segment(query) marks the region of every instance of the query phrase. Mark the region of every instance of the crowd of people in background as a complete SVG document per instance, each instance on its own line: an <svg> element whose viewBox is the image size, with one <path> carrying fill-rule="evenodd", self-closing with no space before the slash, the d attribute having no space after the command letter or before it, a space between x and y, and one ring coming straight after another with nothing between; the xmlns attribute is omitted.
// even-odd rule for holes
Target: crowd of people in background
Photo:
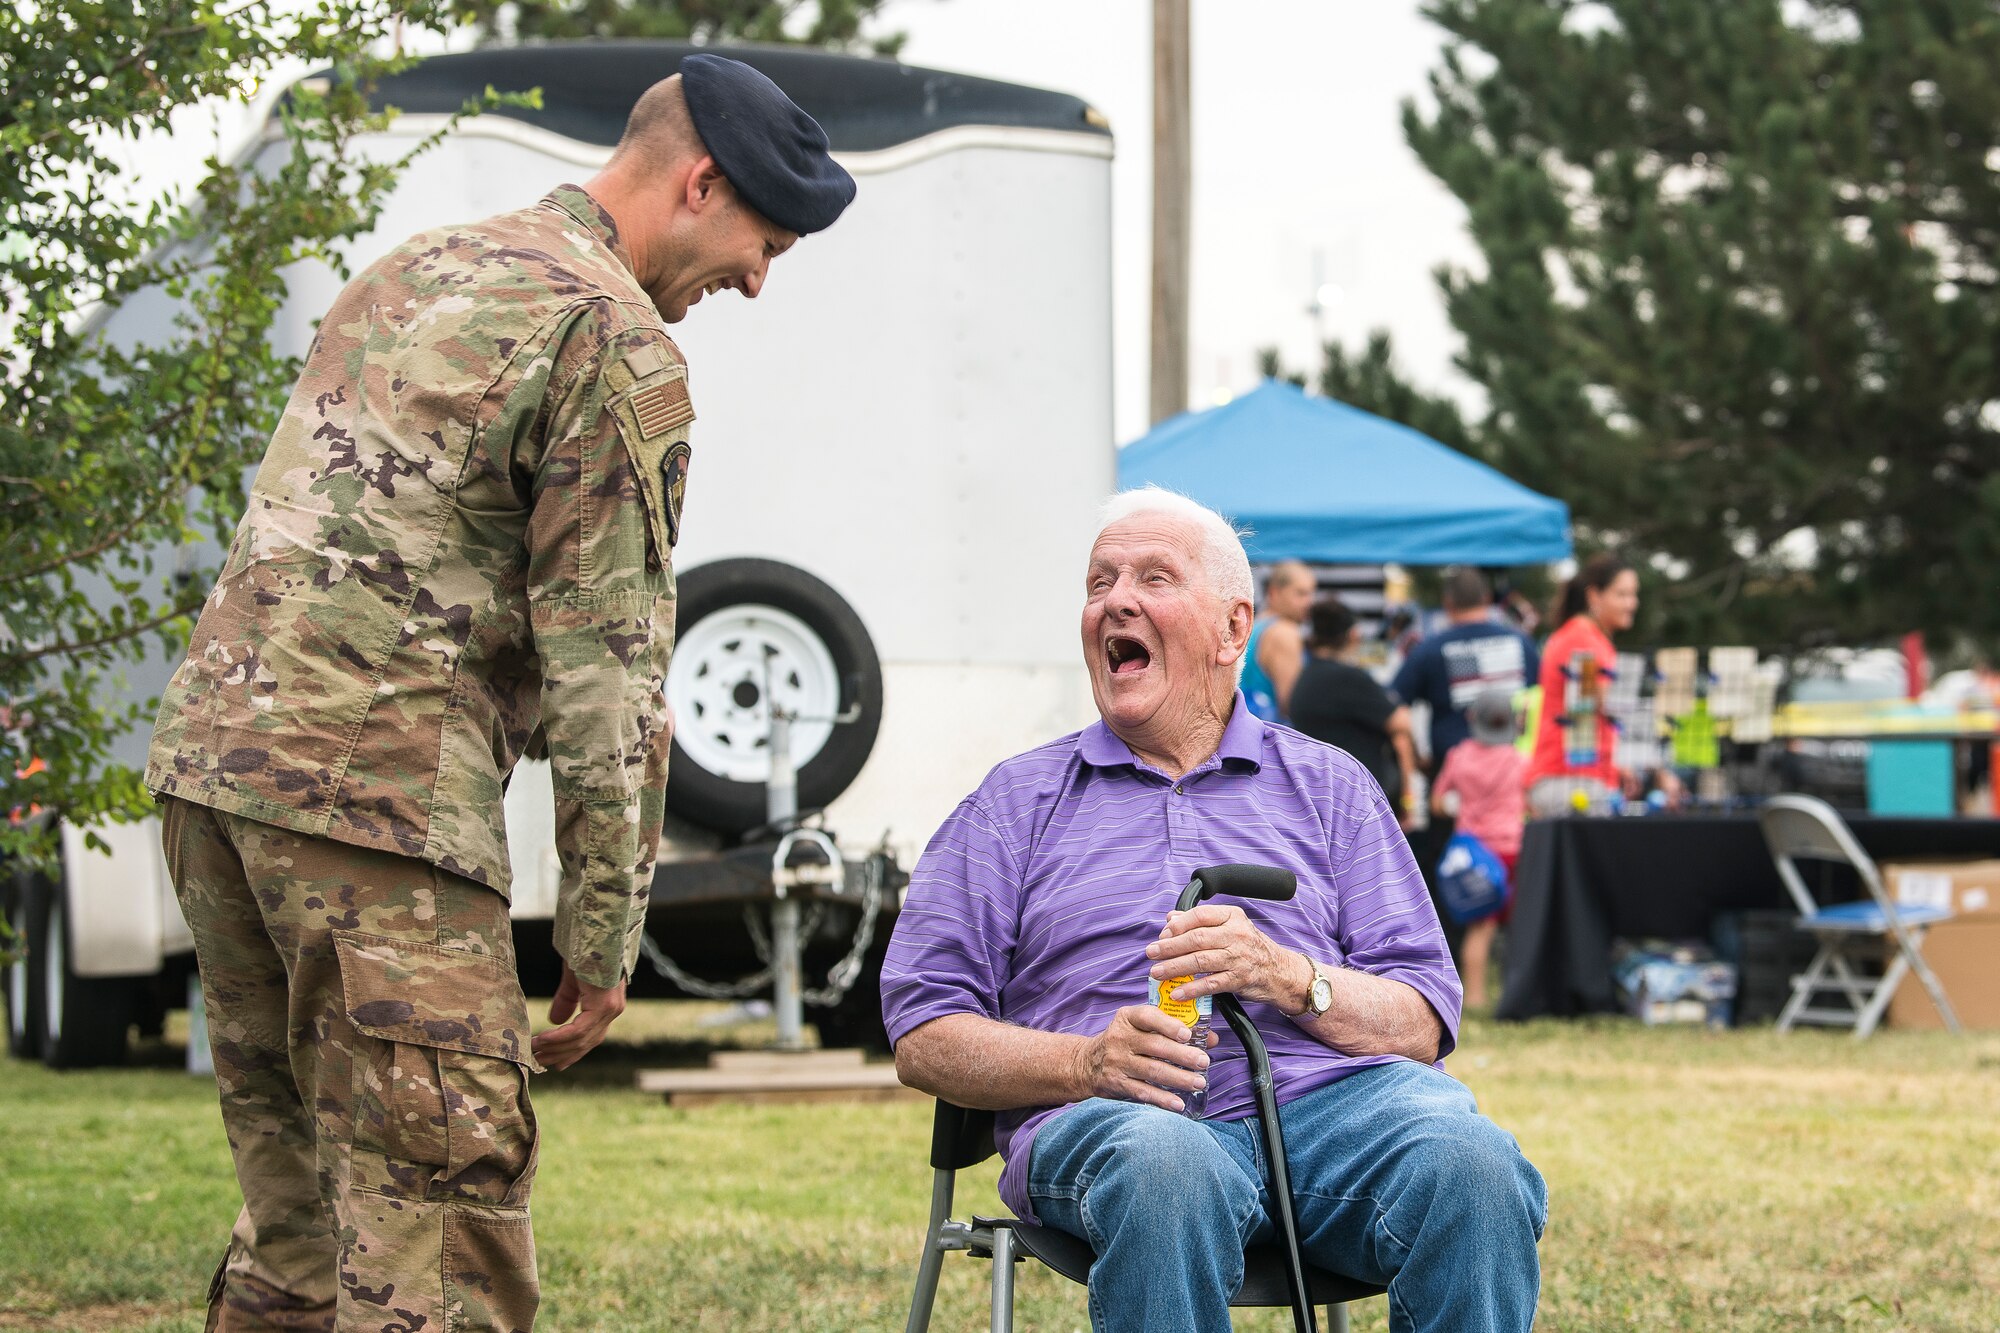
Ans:
<svg viewBox="0 0 2000 1333"><path fill-rule="evenodd" d="M1360 640L1360 619L1336 598L1325 598L1311 605L1311 653L1290 695L1290 724L1304 734L1350 753L1368 769L1400 815L1406 831L1415 822L1411 804L1415 786L1416 760L1409 707L1396 701L1368 671L1351 660Z"/></svg>
<svg viewBox="0 0 2000 1333"><path fill-rule="evenodd" d="M1638 574L1630 565L1608 554L1587 560L1562 587L1544 618L1517 589L1497 600L1487 575L1469 566L1447 571L1440 590L1445 624L1426 636L1407 607L1383 617L1376 644L1365 644L1360 616L1335 595L1320 596L1313 570L1299 561L1272 565L1264 581L1264 612L1253 627L1241 686L1251 712L1351 753L1375 777L1408 830L1428 816L1451 820L1456 833L1477 839L1513 878L1526 819L1608 811L1615 793L1634 795L1651 780L1673 801L1681 794L1672 771L1638 775L1618 767L1615 727L1603 703L1618 660L1614 637L1632 626L1639 602ZM1489 961L1507 907L1464 926L1459 965L1469 1005L1487 1003ZM1412 717L1417 704L1428 710L1425 747L1416 746ZM1385 683L1360 660L1370 647L1376 660L1394 665ZM1530 634L1544 625L1551 631L1539 650Z"/></svg>
<svg viewBox="0 0 2000 1333"><path fill-rule="evenodd" d="M1304 626L1317 594L1317 582L1310 568L1301 561L1287 560L1272 566L1263 584L1265 610L1252 627L1240 686L1252 714L1264 721L1281 721L1290 711L1291 692L1305 665Z"/></svg>

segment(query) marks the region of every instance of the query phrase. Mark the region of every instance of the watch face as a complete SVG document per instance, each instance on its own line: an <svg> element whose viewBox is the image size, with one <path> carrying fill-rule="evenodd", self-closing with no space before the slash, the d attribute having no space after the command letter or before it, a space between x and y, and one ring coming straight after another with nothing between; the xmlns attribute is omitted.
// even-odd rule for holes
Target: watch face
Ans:
<svg viewBox="0 0 2000 1333"><path fill-rule="evenodd" d="M1324 977L1316 977L1310 991L1310 1003L1312 1011L1316 1014L1324 1013L1331 1005L1331 985Z"/></svg>

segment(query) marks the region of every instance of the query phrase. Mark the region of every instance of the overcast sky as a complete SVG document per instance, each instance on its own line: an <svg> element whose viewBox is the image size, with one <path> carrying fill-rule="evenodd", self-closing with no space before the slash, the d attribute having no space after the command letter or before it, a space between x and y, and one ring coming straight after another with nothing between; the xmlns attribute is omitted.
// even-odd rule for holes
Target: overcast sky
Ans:
<svg viewBox="0 0 2000 1333"><path fill-rule="evenodd" d="M1326 335L1356 343L1373 327L1390 329L1406 369L1428 387L1462 389L1449 360L1456 345L1430 273L1442 261L1465 263L1475 256L1458 202L1426 172L1402 139L1399 106L1406 97L1422 95L1443 35L1419 17L1416 0L1192 0L1193 198L1191 405L1205 405L1255 384L1257 348L1275 343L1291 365L1318 365L1314 319L1308 312L1316 281L1339 288L1324 321ZM1147 429L1152 0L889 0L880 26L907 32L906 61L1046 87L1083 96L1110 118L1119 146L1114 175L1114 272L1118 439L1127 441Z"/></svg>

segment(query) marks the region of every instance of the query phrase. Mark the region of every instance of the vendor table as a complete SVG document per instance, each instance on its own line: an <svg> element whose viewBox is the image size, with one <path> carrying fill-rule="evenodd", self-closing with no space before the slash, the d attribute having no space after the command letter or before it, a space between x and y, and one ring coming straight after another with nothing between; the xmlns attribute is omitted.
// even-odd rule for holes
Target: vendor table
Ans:
<svg viewBox="0 0 2000 1333"><path fill-rule="evenodd" d="M1723 816L1569 817L1529 823L1515 877L1515 899L1506 939L1504 987L1496 1017L1509 1020L1618 1011L1609 964L1613 938L1708 939L1717 914L1734 911L1792 909L1753 814ZM1877 860L2000 857L2000 819L1917 819L1843 815L1864 850ZM1858 894L1850 872L1830 896L1836 899Z"/></svg>

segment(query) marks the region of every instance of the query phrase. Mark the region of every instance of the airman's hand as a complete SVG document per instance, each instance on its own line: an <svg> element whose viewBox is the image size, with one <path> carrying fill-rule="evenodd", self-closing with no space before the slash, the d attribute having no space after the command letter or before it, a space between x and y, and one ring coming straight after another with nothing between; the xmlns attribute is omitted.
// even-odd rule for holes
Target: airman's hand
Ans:
<svg viewBox="0 0 2000 1333"><path fill-rule="evenodd" d="M1178 1112L1184 1107L1174 1090L1193 1092L1205 1086L1209 1055L1187 1044L1190 1029L1155 1006L1148 1004L1120 1008L1104 1032L1084 1045L1078 1077L1087 1095L1144 1103ZM1207 1045L1213 1046L1217 1039L1212 1031Z"/></svg>
<svg viewBox="0 0 2000 1333"><path fill-rule="evenodd" d="M1147 947L1147 958L1154 960L1149 975L1162 981L1191 974L1194 979L1176 988L1175 998L1192 1000L1204 995L1232 992L1243 999L1272 1003L1288 1014L1301 1013L1312 981L1310 962L1299 952L1279 946L1255 926L1240 907L1206 903L1186 912L1171 912L1158 940Z"/></svg>
<svg viewBox="0 0 2000 1333"><path fill-rule="evenodd" d="M560 1025L533 1035L531 1049L536 1062L551 1070L566 1070L603 1041L613 1021L624 1011L627 985L622 981L608 990L578 980L565 961L560 982L550 1009L550 1020Z"/></svg>

